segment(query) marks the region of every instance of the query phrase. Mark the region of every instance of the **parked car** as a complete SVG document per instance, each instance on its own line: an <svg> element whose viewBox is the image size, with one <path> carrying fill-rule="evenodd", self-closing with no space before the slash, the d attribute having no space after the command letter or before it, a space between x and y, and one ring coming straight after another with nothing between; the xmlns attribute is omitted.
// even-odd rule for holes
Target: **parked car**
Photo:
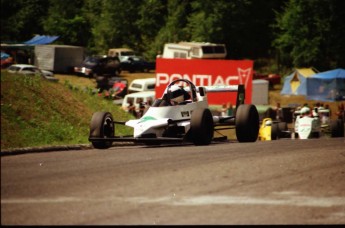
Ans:
<svg viewBox="0 0 345 228"><path fill-rule="evenodd" d="M134 79L129 86L128 91L130 93L138 92L149 91L155 91L156 78L145 78L143 79Z"/></svg>
<svg viewBox="0 0 345 228"><path fill-rule="evenodd" d="M90 57L86 57L81 66L74 67L74 72L78 75L80 75L88 77L95 77L95 78L99 75L106 75L115 76L120 74L121 70L120 61L118 57L102 56L88 56Z"/></svg>
<svg viewBox="0 0 345 228"><path fill-rule="evenodd" d="M272 88L273 88L274 85L279 85L281 82L281 76L278 74L262 74L255 71L253 73L253 79L260 79L267 80L269 83L269 87Z"/></svg>
<svg viewBox="0 0 345 228"><path fill-rule="evenodd" d="M13 58L10 55L6 53L1 51L1 69L4 69L8 67L14 63L14 62Z"/></svg>
<svg viewBox="0 0 345 228"><path fill-rule="evenodd" d="M30 75L40 74L43 78L48 80L51 81L57 82L59 79L55 77L54 76L53 72L45 70L42 70L37 67L33 65L25 64L15 64L8 67L7 70L10 73L16 73Z"/></svg>
<svg viewBox="0 0 345 228"><path fill-rule="evenodd" d="M139 92L128 94L125 96L122 102L122 106L121 104L122 109L128 112L131 111L127 108L131 105L134 106L134 111L138 113L141 111L140 108L141 102L150 106L155 99L155 91L142 91L144 92Z"/></svg>
<svg viewBox="0 0 345 228"><path fill-rule="evenodd" d="M140 56L124 56L122 61L121 62L121 69L125 71L129 71L130 73L135 72L148 72L152 70L155 70L156 66L156 63L147 61L142 57Z"/></svg>

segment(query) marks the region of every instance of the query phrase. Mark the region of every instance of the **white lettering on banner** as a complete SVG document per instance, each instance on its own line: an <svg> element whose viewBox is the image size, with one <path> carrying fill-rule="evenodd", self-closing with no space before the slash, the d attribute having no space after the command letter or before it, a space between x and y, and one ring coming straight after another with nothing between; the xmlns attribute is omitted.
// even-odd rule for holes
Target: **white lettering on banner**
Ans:
<svg viewBox="0 0 345 228"><path fill-rule="evenodd" d="M194 74L193 75L183 74L183 75L176 73L170 75L166 73L157 73L157 79L156 86L158 87L161 85L166 85L177 79L186 79L192 81L195 85L200 86L207 86L226 85L230 85L239 84L235 82L239 82L241 84L245 84L246 88L248 83L251 70L251 68L245 69L238 68L238 71L239 75L235 75L229 76L224 77L221 75L216 76L214 81L212 84L212 75Z"/></svg>
<svg viewBox="0 0 345 228"><path fill-rule="evenodd" d="M164 73L157 73L157 79L156 86L159 87L160 85L164 85L168 84L177 79L186 79L191 81L195 84L199 86L223 85L232 85L231 81L239 81L239 76L229 76L224 79L221 75L217 76L215 81L212 85L212 75L192 75L193 80L190 79L189 75L186 74L182 76L183 75L177 74L172 74L169 78L169 75Z"/></svg>
<svg viewBox="0 0 345 228"><path fill-rule="evenodd" d="M157 77L156 86L160 86L160 84L168 84L169 82L169 75L164 73L157 73L156 75Z"/></svg>
<svg viewBox="0 0 345 228"><path fill-rule="evenodd" d="M230 82L231 80L238 81L239 79L239 77L237 76L229 76L226 78L225 85L231 85L235 84Z"/></svg>
<svg viewBox="0 0 345 228"><path fill-rule="evenodd" d="M212 83L211 79L212 79L211 75L194 75L194 77L196 81L199 80L199 82L198 86L206 86L211 84Z"/></svg>

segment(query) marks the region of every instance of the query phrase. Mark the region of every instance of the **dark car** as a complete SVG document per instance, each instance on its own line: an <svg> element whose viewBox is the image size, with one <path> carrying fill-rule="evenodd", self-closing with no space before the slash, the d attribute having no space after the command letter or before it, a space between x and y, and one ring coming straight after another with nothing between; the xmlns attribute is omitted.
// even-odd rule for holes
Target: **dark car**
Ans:
<svg viewBox="0 0 345 228"><path fill-rule="evenodd" d="M96 77L99 75L105 75L114 76L119 75L121 71L121 67L119 58L118 57L98 56L89 56L83 61L82 65L78 67L74 67L74 71L77 75L81 75L89 77Z"/></svg>
<svg viewBox="0 0 345 228"><path fill-rule="evenodd" d="M273 88L274 85L278 85L281 84L281 76L278 74L262 74L255 71L253 73L253 79L260 79L267 80L269 83L269 87L272 88Z"/></svg>
<svg viewBox="0 0 345 228"><path fill-rule="evenodd" d="M1 69L4 69L8 67L14 63L14 59L8 54L4 52L1 51Z"/></svg>
<svg viewBox="0 0 345 228"><path fill-rule="evenodd" d="M156 63L154 62L147 61L140 56L125 56L121 63L121 69L125 71L134 72L148 72L152 70L155 70L156 66Z"/></svg>

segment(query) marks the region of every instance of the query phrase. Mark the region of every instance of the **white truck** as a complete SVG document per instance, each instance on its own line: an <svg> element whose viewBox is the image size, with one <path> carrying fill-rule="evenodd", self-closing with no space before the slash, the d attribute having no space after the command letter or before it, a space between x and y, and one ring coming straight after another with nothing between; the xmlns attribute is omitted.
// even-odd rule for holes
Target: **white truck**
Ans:
<svg viewBox="0 0 345 228"><path fill-rule="evenodd" d="M172 58L193 59L225 59L227 53L225 44L219 44L204 42L180 42L178 43L168 43L164 45L163 55L160 57L165 58Z"/></svg>
<svg viewBox="0 0 345 228"><path fill-rule="evenodd" d="M131 56L135 56L135 54L134 50L133 50L129 48L112 48L108 50L108 56L113 57L117 56L119 58L120 62L124 61L125 57Z"/></svg>

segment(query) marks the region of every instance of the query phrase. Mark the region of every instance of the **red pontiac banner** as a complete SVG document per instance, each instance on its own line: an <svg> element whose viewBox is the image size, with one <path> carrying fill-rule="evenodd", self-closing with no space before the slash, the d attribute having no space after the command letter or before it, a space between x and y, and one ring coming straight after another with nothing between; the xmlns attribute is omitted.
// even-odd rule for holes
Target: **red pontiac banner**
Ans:
<svg viewBox="0 0 345 228"><path fill-rule="evenodd" d="M202 59L174 59L156 58L156 98L162 97L164 91L169 83L177 79L187 79L194 83L197 87L200 86L234 85L243 84L245 85L245 103L250 105L252 98L252 88L253 66L253 60L208 60ZM230 102L235 105L237 93L231 92L218 92L216 93L208 93L208 98L209 104L215 104L219 105Z"/></svg>

